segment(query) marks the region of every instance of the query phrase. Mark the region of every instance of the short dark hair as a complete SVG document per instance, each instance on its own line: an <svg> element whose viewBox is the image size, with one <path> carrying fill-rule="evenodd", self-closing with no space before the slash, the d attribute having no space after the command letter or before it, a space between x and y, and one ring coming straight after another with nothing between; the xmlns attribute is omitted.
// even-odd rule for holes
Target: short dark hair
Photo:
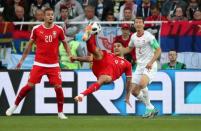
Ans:
<svg viewBox="0 0 201 131"><path fill-rule="evenodd" d="M170 49L169 52L172 51L177 52L176 49Z"/></svg>
<svg viewBox="0 0 201 131"><path fill-rule="evenodd" d="M65 6L61 6L60 9L60 13L64 8L64 10L68 9L67 10L69 9Z"/></svg>
<svg viewBox="0 0 201 131"><path fill-rule="evenodd" d="M159 11L161 10L159 9L158 5L152 5L151 8L151 10L155 10L155 9Z"/></svg>
<svg viewBox="0 0 201 131"><path fill-rule="evenodd" d="M45 15L46 11L55 11L51 8L49 7L44 9L44 13Z"/></svg>
<svg viewBox="0 0 201 131"><path fill-rule="evenodd" d="M117 40L112 44L119 43L124 47L123 43L119 40Z"/></svg>
<svg viewBox="0 0 201 131"><path fill-rule="evenodd" d="M171 49L168 51L168 55L170 52L175 52L177 56L177 52L176 49Z"/></svg>
<svg viewBox="0 0 201 131"><path fill-rule="evenodd" d="M114 53L114 44L119 43L120 43L122 47L124 47L123 43L118 40L114 41L111 48L111 52Z"/></svg>
<svg viewBox="0 0 201 131"><path fill-rule="evenodd" d="M106 14L106 17L110 15L114 16L114 15L113 11L109 10Z"/></svg>
<svg viewBox="0 0 201 131"><path fill-rule="evenodd" d="M84 10L89 9L93 10L94 11L95 11L95 7L92 5L86 5L84 8Z"/></svg>
<svg viewBox="0 0 201 131"><path fill-rule="evenodd" d="M144 24L144 18L139 16L138 15L135 19L135 20L138 19L143 21Z"/></svg>
<svg viewBox="0 0 201 131"><path fill-rule="evenodd" d="M140 19L144 21L144 18L139 16L138 16L134 19Z"/></svg>

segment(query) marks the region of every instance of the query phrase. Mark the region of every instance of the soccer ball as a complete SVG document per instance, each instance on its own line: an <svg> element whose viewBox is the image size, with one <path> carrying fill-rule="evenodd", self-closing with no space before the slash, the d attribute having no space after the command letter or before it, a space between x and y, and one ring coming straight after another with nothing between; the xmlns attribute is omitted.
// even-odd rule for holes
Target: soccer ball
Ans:
<svg viewBox="0 0 201 131"><path fill-rule="evenodd" d="M99 23L95 22L92 22L88 24L92 26L92 29L91 34L97 34L101 32L101 25Z"/></svg>

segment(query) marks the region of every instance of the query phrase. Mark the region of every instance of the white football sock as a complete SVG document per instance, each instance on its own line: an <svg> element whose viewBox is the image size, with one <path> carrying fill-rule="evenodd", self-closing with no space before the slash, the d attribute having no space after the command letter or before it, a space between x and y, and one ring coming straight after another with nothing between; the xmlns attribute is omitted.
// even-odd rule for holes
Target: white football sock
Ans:
<svg viewBox="0 0 201 131"><path fill-rule="evenodd" d="M145 88L141 90L143 94L144 100L144 104L145 104L147 109L154 109L154 106L151 104L148 92L148 88L146 86Z"/></svg>
<svg viewBox="0 0 201 131"><path fill-rule="evenodd" d="M139 100L145 104L146 106L145 101L145 99L142 92L141 90L137 97L138 99Z"/></svg>

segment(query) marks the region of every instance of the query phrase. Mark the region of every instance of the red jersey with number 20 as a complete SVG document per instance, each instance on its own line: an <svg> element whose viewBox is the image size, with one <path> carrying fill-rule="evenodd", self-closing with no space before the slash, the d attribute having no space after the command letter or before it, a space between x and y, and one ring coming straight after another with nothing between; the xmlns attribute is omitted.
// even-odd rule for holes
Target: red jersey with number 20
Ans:
<svg viewBox="0 0 201 131"><path fill-rule="evenodd" d="M41 24L41 25L34 26L31 34L30 39L34 40L36 45L35 61L34 64L37 65L46 65L44 66L48 67L48 65L53 65L51 64L58 66L58 62L59 58L58 59L59 49L59 41L64 41L65 39L64 31L63 31L62 27L59 26L54 24L53 25L51 28L47 28L43 25L45 24Z"/></svg>

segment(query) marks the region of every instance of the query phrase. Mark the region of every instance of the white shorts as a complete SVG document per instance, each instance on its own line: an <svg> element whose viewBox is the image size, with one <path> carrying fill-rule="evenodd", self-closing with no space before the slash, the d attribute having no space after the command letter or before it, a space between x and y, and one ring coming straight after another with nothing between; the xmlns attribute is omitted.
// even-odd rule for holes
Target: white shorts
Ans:
<svg viewBox="0 0 201 131"><path fill-rule="evenodd" d="M151 83L157 71L157 62L154 62L152 66L152 69L150 70L149 71L146 67L145 69L146 64L145 66L141 66L137 65L135 72L133 73L132 80L133 83L138 84L140 83L141 77L143 75L147 75L149 79L149 83Z"/></svg>

